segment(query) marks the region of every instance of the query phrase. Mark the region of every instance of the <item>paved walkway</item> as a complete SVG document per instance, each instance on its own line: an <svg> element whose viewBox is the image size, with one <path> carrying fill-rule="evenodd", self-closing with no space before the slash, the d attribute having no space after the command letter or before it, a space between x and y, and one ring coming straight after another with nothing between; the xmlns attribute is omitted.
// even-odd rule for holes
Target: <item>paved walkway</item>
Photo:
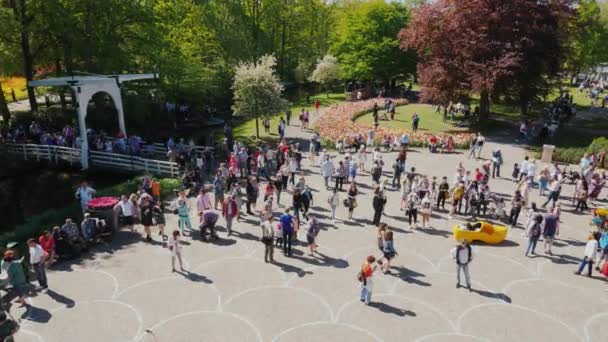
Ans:
<svg viewBox="0 0 608 342"><path fill-rule="evenodd" d="M570 203L564 203L560 240L555 244L553 257L544 255L540 244L537 257L524 257L526 242L520 226L509 232L508 241L498 246L476 245L471 270L474 292L455 288L455 264L448 254L455 243L450 231L462 218L448 219L444 211L434 212L431 228L408 230L404 212L399 210L399 191L389 191L386 215L382 218L396 231L395 246L398 252L391 275L375 274L373 305L365 306L358 300L359 286L355 276L366 255L378 255L375 229L371 225L371 177L365 173L359 177L361 193L354 221L329 221L325 190L317 167L305 160L306 181L315 189L313 213L319 216L324 227L319 236L319 256L309 257L303 244L297 246L293 258L286 258L276 250L276 264L264 264L260 229L255 218L249 216L234 228L238 232L229 238L220 227L221 240L213 244L186 237L183 252L188 273L170 273L170 255L155 236L155 244L144 244L139 233L121 232L111 245L102 247L76 263L49 273L50 292L31 298L32 307L28 312L12 307L13 316L23 317L23 326L17 341L313 341L538 341L605 341L608 322L608 285L600 276L589 278L572 274L582 254L588 230L589 215L572 214ZM438 155L419 149L409 152L408 165L425 174L452 177L459 161L471 170L477 163L461 154ZM525 152L517 146L501 144L506 163L503 174L510 175L512 164L521 160ZM509 196L515 185L509 179L496 179L490 184L493 191ZM288 136L308 137L293 126L288 129ZM497 143L488 142L482 155L486 158ZM169 230L176 227L175 215L167 215ZM346 208L340 207L337 217L347 218ZM284 193L282 204L291 202L290 194ZM571 196L572 187L566 185L564 195ZM535 190L531 200L540 201Z"/></svg>

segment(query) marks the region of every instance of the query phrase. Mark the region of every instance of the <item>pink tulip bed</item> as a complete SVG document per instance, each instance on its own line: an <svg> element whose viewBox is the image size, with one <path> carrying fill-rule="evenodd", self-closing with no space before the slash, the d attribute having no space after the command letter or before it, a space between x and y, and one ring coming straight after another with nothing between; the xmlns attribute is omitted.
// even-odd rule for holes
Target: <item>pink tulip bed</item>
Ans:
<svg viewBox="0 0 608 342"><path fill-rule="evenodd" d="M383 101L376 99L363 100L365 101L350 102L338 104L328 108L318 120L316 124L316 128L323 139L334 143L341 138L353 137L360 134L367 138L367 133L373 126L353 121L359 116L372 111L375 102L382 106ZM431 137L442 138L446 140L450 135L454 139L455 147L464 149L469 148L471 142L474 137L474 133L443 133L415 132L405 129L396 129L381 126L376 129L375 139L378 144L384 135L396 136L400 136L405 133L410 134L410 146L425 146ZM408 101L404 99L393 99L397 106L408 104Z"/></svg>

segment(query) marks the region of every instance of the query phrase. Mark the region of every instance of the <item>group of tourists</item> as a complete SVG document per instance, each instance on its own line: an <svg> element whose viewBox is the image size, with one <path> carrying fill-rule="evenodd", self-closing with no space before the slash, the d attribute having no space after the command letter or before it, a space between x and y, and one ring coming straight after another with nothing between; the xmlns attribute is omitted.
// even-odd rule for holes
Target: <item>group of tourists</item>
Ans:
<svg viewBox="0 0 608 342"><path fill-rule="evenodd" d="M522 233L528 240L525 256L535 257L537 243L542 240L545 253L551 257L553 242L559 235L560 216L563 209L562 186L565 182L575 182L573 210L588 210L587 202L597 199L607 177L595 171L601 160L593 155L584 155L577 171L563 170L558 164L548 167L538 167L536 161L528 157L515 164L511 178L516 186L508 204L504 196L491 191L491 180L502 177L500 172L505 160L501 149L493 149L489 160L480 160L485 138L479 133L473 141L469 156L478 160L476 168L467 169L459 162L452 176L439 177L422 174L408 160L409 135L402 136L389 151L398 151L394 154L384 153L372 130L367 137L356 136L352 153L347 150L344 141L337 143L337 154L320 148L320 136L313 132L307 152L300 144L281 139L277 146L262 144L253 150L235 140L227 150L225 162L220 163L211 182L180 192L167 209L177 216L177 228L165 234L165 206L153 179L145 177L141 188L137 193L122 196L114 208L121 226L136 232L138 225L143 226L145 242L153 242L156 238L151 230L155 227L162 246L171 252L171 272L183 269L181 240L184 236L194 238L198 229L202 240L212 242L220 238L216 225L222 220L226 236L245 234L240 223L245 218L253 219L260 224L260 239L264 246L264 262L275 263L275 248L280 248L285 257L291 257L299 244L305 245L311 258L320 256L317 248L322 226L315 206L328 205L332 221L357 221L357 217L369 215L369 221L377 230L377 246L381 255L366 257L357 276L361 284L360 300L368 304L372 301L374 272L391 273L391 261L398 255L393 229L384 221L388 191L400 193L400 209L407 220L411 233L431 228L433 212L445 212L450 218L457 216L473 219L480 217L506 222L514 228L523 223ZM48 287L43 269L63 254L78 254L95 242L95 230L102 230L103 221L91 217L84 205L96 192L84 182L77 192L85 214L80 227L69 218L62 226L45 232L39 239L28 241L37 279L42 289ZM608 257L608 233L598 231L592 233L585 248L584 257L576 273L581 273L586 266L590 276L593 263L599 270L602 261ZM465 241L460 241L450 253L457 266L457 287L471 288L469 265L474 260L475 250ZM362 197L358 186L372 183L371 213L355 213ZM535 202L530 201L530 193L536 188L547 200L540 207L552 206L542 214ZM307 179L308 172L318 172L324 180L324 189L314 189ZM347 210L347 217L340 217L337 210L342 204ZM20 276L13 271L13 277L19 294ZM310 168L304 173L303 164L307 153ZM15 258L7 254L5 258L7 265ZM193 206L188 196L193 194L197 195ZM281 199L284 192L290 193L289 200ZM470 223L466 229L480 229ZM524 223L519 220L522 211L525 215Z"/></svg>

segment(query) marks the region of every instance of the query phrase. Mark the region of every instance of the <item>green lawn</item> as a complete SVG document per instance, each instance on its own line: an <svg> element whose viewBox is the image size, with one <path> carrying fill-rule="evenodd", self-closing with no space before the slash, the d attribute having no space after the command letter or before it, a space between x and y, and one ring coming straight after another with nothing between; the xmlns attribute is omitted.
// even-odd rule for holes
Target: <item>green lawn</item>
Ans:
<svg viewBox="0 0 608 342"><path fill-rule="evenodd" d="M329 93L329 96L323 93L310 96L310 103L306 105L306 98L300 98L291 103L290 107L292 114L292 122L298 122L298 115L302 108L307 109L310 111L314 110L314 101L318 98L320 102L321 108L330 106L345 100L344 92L339 93ZM246 142L255 142L256 126L255 119L249 119L238 124L232 129L236 140L243 140ZM284 118L284 113L269 117L271 118L271 134L265 134L261 119L259 122L260 140L275 139L279 138L277 130L279 119L282 115Z"/></svg>
<svg viewBox="0 0 608 342"><path fill-rule="evenodd" d="M418 132L431 132L435 133L444 132L468 132L469 128L457 127L450 122L443 122L443 115L435 112L436 107L426 104L410 104L396 107L395 121L386 121L380 120L380 126L390 125L391 128L404 129L411 129L411 119L414 112L418 114L420 118ZM358 122L371 125L373 124L373 116L371 112L358 117L355 121Z"/></svg>

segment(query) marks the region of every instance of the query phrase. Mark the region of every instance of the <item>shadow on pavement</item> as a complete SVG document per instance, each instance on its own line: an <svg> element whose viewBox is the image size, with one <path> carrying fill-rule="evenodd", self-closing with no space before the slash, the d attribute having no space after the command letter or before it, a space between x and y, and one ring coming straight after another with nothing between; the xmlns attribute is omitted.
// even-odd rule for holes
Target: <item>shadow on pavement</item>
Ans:
<svg viewBox="0 0 608 342"><path fill-rule="evenodd" d="M193 282L201 282L207 284L212 284L213 282L212 280L202 275L188 271L179 271L175 272L183 276L187 279Z"/></svg>
<svg viewBox="0 0 608 342"><path fill-rule="evenodd" d="M400 278L402 280L411 284L422 286L432 286L432 284L421 280L416 278L426 277L421 273L408 269L402 266L395 266L391 268L391 271L398 271L396 272L386 273L389 275Z"/></svg>
<svg viewBox="0 0 608 342"><path fill-rule="evenodd" d="M402 317L408 316L415 317L417 316L415 312L395 307L385 303L377 302L370 302L369 306L377 309L385 313L392 314Z"/></svg>
<svg viewBox="0 0 608 342"><path fill-rule="evenodd" d="M512 302L511 298L507 295L503 293L496 293L484 290L476 289L471 289L471 292L476 293L484 297L490 298L494 298L502 301L506 303L510 303Z"/></svg>
<svg viewBox="0 0 608 342"><path fill-rule="evenodd" d="M302 278L303 277L307 274L313 274L313 272L311 271L306 271L296 266L290 265L283 263L275 261L273 264L281 268L281 270L287 273L294 273L298 275L298 277Z"/></svg>

